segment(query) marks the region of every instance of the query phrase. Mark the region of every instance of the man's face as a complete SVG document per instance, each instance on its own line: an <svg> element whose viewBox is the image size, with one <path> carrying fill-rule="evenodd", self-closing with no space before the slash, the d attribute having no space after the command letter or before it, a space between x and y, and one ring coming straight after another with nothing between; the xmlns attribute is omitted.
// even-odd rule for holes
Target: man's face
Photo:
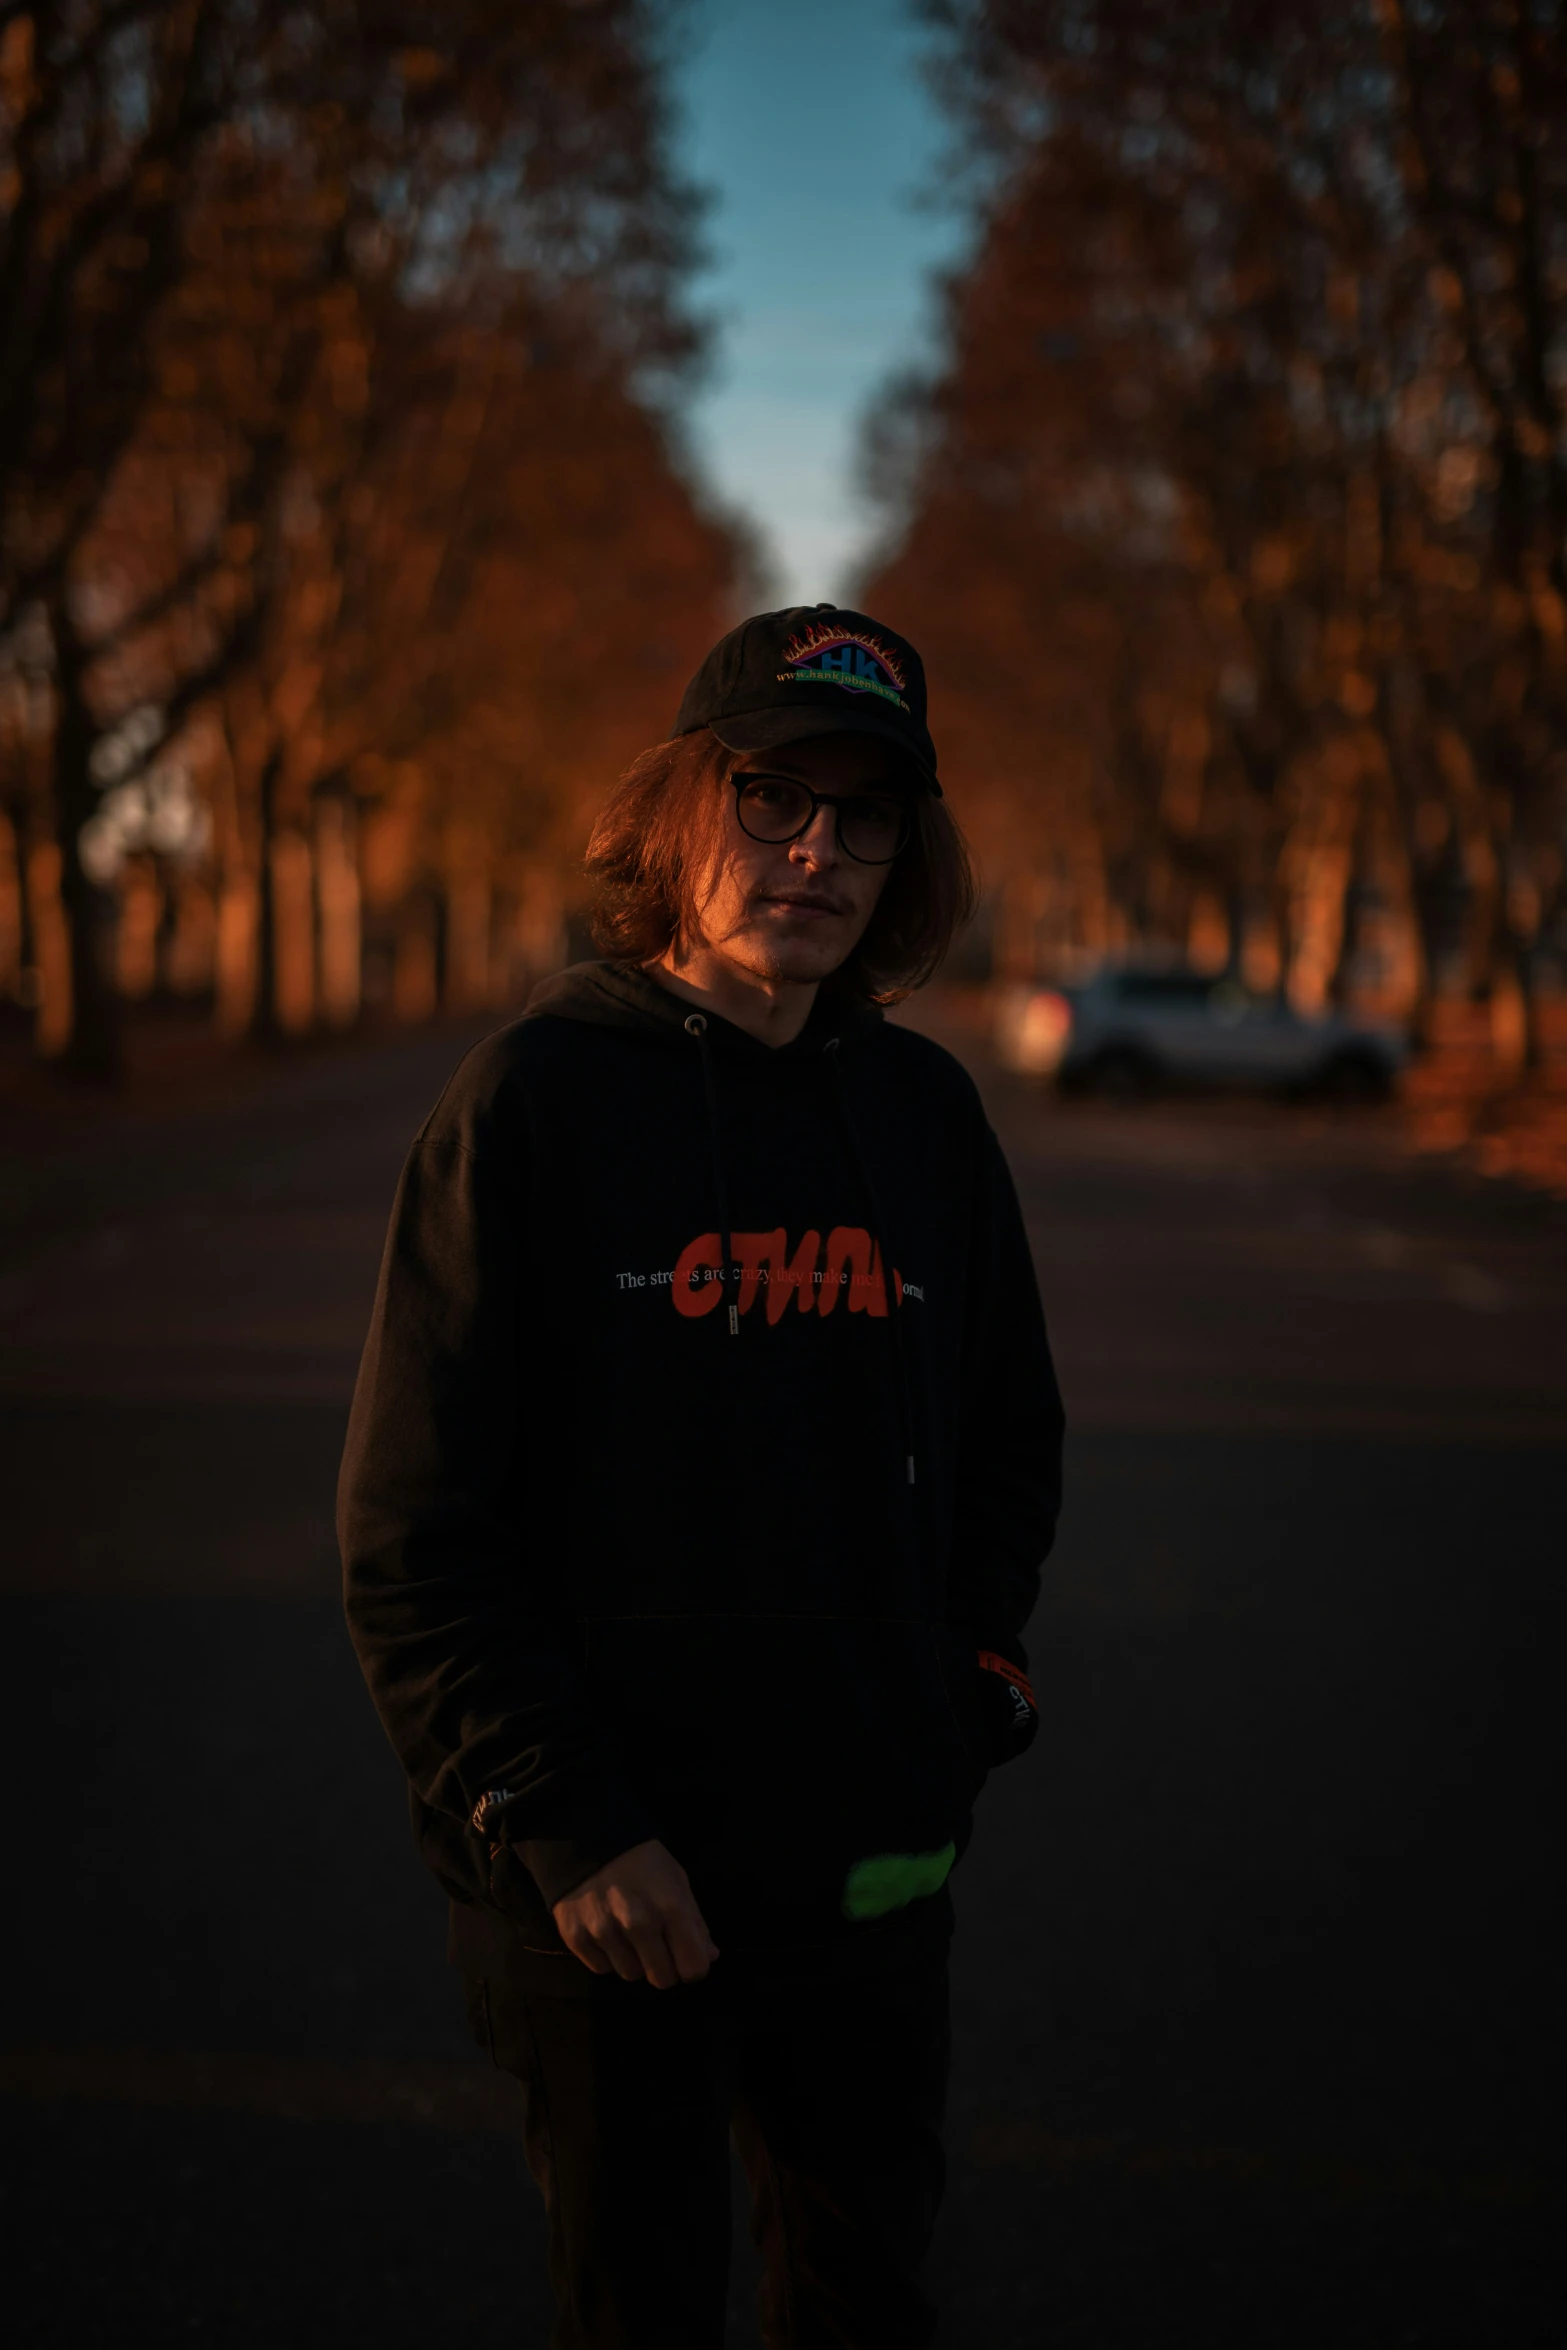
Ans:
<svg viewBox="0 0 1567 2350"><path fill-rule="evenodd" d="M741 757L725 790L724 830L710 889L698 908L702 936L709 949L756 977L774 982L819 982L843 964L863 936L891 866L859 861L842 847L835 808L818 806L805 832L787 843L772 844L752 838L739 820L736 786L752 776L791 779L826 794L905 804L908 787L896 781L897 761L888 746L873 738L844 733L803 739L780 749Z"/></svg>

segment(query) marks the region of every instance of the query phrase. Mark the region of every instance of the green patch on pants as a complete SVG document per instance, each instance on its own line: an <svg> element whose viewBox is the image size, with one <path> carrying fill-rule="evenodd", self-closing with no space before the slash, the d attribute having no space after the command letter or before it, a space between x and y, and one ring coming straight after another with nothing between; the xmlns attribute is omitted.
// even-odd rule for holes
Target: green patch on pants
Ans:
<svg viewBox="0 0 1567 2350"><path fill-rule="evenodd" d="M918 1854L882 1854L859 1860L849 1868L842 1903L843 1914L854 1922L877 1918L940 1891L955 1861L955 1845L951 1841L937 1851Z"/></svg>

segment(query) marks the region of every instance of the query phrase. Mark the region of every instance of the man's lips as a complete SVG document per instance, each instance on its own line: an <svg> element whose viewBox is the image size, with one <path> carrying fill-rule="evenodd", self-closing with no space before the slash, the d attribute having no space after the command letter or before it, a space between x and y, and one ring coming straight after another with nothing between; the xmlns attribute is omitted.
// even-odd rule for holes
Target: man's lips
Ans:
<svg viewBox="0 0 1567 2350"><path fill-rule="evenodd" d="M783 893L765 893L760 903L777 906L789 912L810 915L843 916L850 910L837 901L817 897L799 896Z"/></svg>

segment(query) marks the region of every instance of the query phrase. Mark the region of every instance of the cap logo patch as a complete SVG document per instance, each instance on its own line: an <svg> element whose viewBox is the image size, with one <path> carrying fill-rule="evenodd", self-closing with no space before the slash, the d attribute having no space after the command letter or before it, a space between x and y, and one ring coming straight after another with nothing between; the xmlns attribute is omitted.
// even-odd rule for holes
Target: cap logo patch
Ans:
<svg viewBox="0 0 1567 2350"><path fill-rule="evenodd" d="M905 677L900 664L880 638L818 623L790 639L783 654L789 668L778 673L777 681L828 684L852 693L871 693L908 713L909 705L904 697Z"/></svg>

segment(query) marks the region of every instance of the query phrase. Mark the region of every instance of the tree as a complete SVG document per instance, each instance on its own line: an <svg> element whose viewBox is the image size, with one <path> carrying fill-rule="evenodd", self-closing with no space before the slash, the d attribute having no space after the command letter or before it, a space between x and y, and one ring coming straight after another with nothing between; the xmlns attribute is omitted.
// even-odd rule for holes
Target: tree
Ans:
<svg viewBox="0 0 1567 2350"><path fill-rule="evenodd" d="M275 946L273 833L295 837L326 734L321 701L353 520L423 335L463 320L482 338L528 287L545 306L591 306L601 352L635 388L680 365L694 341L673 297L686 256L692 203L666 164L652 10L643 0L604 0L589 10L485 0L342 0L272 16L243 0L62 0L61 6L1 10L0 411L0 628L44 615L55 696L51 815L72 939L73 1054L85 1068L113 1069L116 998L104 945L113 904L82 858L81 839L101 811L93 763L139 709L159 708L164 731L138 754L144 762L174 756L181 727L221 713L231 810L227 846L255 867L262 966ZM277 1006L263 970L261 1016Z"/></svg>
<svg viewBox="0 0 1567 2350"><path fill-rule="evenodd" d="M876 595L924 599L940 642L949 547L965 538L1007 548L1010 604L1033 611L1033 641L1071 643L1026 786L1001 821L1024 839L1062 832L1058 809L1028 814L1050 773L1085 772L1072 870L1095 873L1123 927L1166 937L1214 927L1215 896L1229 900L1231 952L1280 963L1300 1000L1316 1001L1345 984L1369 897L1406 916L1405 998L1447 953L1456 867L1472 908L1465 949L1471 982L1495 990L1526 958L1558 884L1561 797L1548 603L1497 539L1517 501L1497 444L1485 333L1454 318L1458 275L1437 181L1414 136L1441 55L1469 93L1491 86L1503 9L1427 6L1416 38L1398 13L1349 0L1327 9L1225 5L1198 18L1128 0L1065 4L936 6L952 47L944 79L992 186L977 263L951 290L948 366L895 438L918 457L893 488L888 531L896 545ZM1445 141L1442 184L1469 213L1482 182L1511 219L1507 173L1529 180L1535 226L1512 263L1470 261L1477 284L1525 283L1535 246L1560 251L1561 200L1539 158L1558 91L1555 62L1500 138ZM1528 500L1534 581L1551 577L1550 466L1542 464ZM992 663L991 712L1053 671L1018 652ZM1560 61L1558 11L1543 7L1511 35Z"/></svg>

